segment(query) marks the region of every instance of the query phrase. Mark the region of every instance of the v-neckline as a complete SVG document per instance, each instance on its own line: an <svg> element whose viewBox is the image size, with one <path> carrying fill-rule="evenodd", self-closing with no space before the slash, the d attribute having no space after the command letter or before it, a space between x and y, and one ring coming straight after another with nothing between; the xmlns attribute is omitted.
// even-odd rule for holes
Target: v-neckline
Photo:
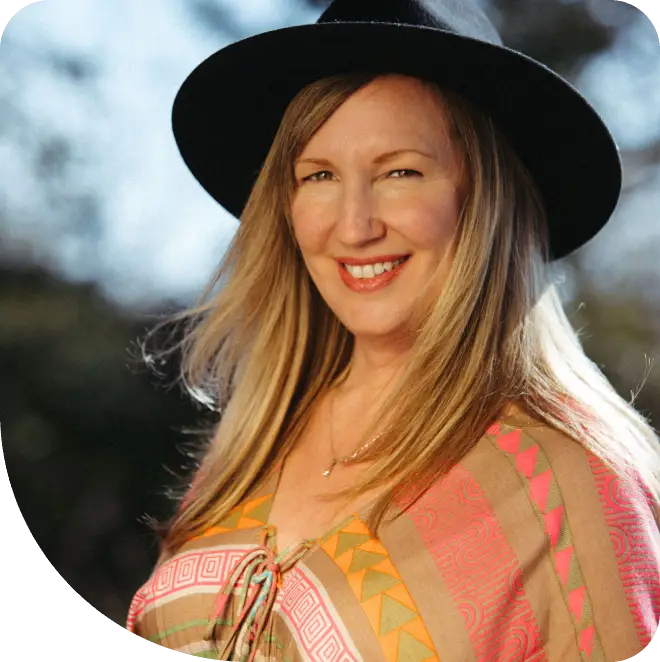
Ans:
<svg viewBox="0 0 660 662"><path fill-rule="evenodd" d="M292 550L302 545L308 545L308 551L303 558L307 558L316 552L330 537L356 519L363 521L381 496L379 495L361 507L356 509L340 521L334 524L317 538L302 538L290 545L286 550L280 550L277 541L277 527L268 522L283 469L284 460L279 460L259 491L263 497L267 497L269 501L265 514L266 523L254 529L258 538L262 536L262 532L270 528L274 531L272 538L277 555L281 557Z"/></svg>
<svg viewBox="0 0 660 662"><path fill-rule="evenodd" d="M303 558L309 557L321 548L321 544L327 541L330 537L356 519L364 521L383 494L381 493L361 507L356 509L317 538L303 538L292 544L285 552L288 552L300 545L308 545L309 549ZM275 550L280 557L285 556L277 545L277 527L268 523L274 500L283 470L284 459L280 459L262 485L253 496L268 498L268 505L264 517L266 523L254 528L256 539L260 540L263 532L271 527L274 531L273 540ZM503 422L509 419L514 419L523 414L520 408L516 404L511 404L506 412L502 413L494 419Z"/></svg>

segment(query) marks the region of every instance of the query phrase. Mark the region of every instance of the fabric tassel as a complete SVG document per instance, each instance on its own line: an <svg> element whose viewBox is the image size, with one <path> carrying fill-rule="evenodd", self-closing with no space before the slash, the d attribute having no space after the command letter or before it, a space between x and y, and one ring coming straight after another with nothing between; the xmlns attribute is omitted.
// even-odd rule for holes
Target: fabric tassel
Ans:
<svg viewBox="0 0 660 662"><path fill-rule="evenodd" d="M254 662L259 645L259 641L266 626L279 589L282 585L282 573L292 567L309 549L313 543L309 541L298 543L276 557L274 551L268 543L270 537L274 535L275 528L271 526L263 528L260 538L260 547L250 550L238 559L227 580L219 592L203 639L209 641L215 638L217 624L222 622L237 584L243 576L243 585L240 592L236 619L228 639L219 653L218 659L223 660L235 659L239 662Z"/></svg>

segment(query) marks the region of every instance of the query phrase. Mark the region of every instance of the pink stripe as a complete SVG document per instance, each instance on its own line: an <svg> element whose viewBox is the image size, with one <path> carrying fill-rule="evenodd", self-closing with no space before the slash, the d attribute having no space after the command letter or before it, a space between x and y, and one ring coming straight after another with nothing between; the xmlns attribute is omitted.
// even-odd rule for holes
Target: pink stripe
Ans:
<svg viewBox="0 0 660 662"><path fill-rule="evenodd" d="M640 643L645 648L655 634L660 618L660 560L653 550L653 545L660 550L660 535L648 502L644 496L644 491L631 480L624 482L616 475L598 458L592 454L588 454L588 458L602 505L619 570L619 574L637 630Z"/></svg>
<svg viewBox="0 0 660 662"><path fill-rule="evenodd" d="M299 564L287 574L275 602L276 607L291 623L291 630L310 658L333 662L357 662L361 659L353 642L345 637L341 627L339 615L327 602L314 582L313 576L309 576L303 564ZM254 546L247 545L233 548L200 550L184 554L162 565L134 596L129 611L126 628L135 631L135 622L148 606L194 586L213 584L220 588L238 559ZM243 587L243 578L236 583L236 589Z"/></svg>
<svg viewBox="0 0 660 662"><path fill-rule="evenodd" d="M462 465L457 465L445 478L434 485L407 512L417 527L418 531L464 619L464 623L478 661L532 659L540 661L545 660L539 629L531 606L526 597L521 578L521 568L480 485Z"/></svg>
<svg viewBox="0 0 660 662"><path fill-rule="evenodd" d="M126 629L131 632L135 632L135 625L137 620L143 613L146 600L145 596L143 592L143 587L136 592L129 607L128 615L127 616Z"/></svg>
<svg viewBox="0 0 660 662"><path fill-rule="evenodd" d="M159 567L152 577L146 582L140 590L143 598L140 608L142 612L146 607L196 586L215 586L219 590L224 583L235 564L248 550L253 549L254 545L219 549L208 549L190 552L173 559ZM242 587L243 583L242 579L235 584L238 588Z"/></svg>
<svg viewBox="0 0 660 662"><path fill-rule="evenodd" d="M291 623L290 630L302 647L309 659L331 662L358 662L362 659L352 641L346 639L340 626L341 618L325 595L319 589L318 582L312 573L301 563L294 567L285 578L282 588L276 599L274 607Z"/></svg>

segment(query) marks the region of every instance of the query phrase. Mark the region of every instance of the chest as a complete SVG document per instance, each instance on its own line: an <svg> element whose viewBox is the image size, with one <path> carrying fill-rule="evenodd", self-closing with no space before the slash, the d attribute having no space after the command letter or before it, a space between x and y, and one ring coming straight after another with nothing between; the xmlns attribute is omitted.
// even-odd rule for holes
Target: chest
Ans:
<svg viewBox="0 0 660 662"><path fill-rule="evenodd" d="M281 552L304 539L318 539L338 523L350 515L364 500L340 500L325 501L322 497L340 489L347 487L349 482L347 476L339 476L339 471L335 467L336 474L326 478L321 474L325 468L312 463L306 463L297 457L295 461L285 462L281 472L268 517L268 524L275 526L277 551ZM350 475L357 477L354 468Z"/></svg>
<svg viewBox="0 0 660 662"><path fill-rule="evenodd" d="M352 488L359 484L370 467L369 462L333 463L333 458L348 456L359 447L361 440L355 425L355 408L340 407L335 409L331 425L327 416L321 414L328 409L326 401L321 399L302 433L285 458L278 477L267 522L276 528L275 542L279 553L304 539L318 540L357 511L361 511L372 504L396 482L391 481L356 497L333 497L337 492ZM328 476L323 473L332 468Z"/></svg>
<svg viewBox="0 0 660 662"><path fill-rule="evenodd" d="M363 463L348 466L336 464L328 478L323 475L331 461L330 454L307 449L306 451L292 452L283 464L268 517L268 524L276 527L275 538L278 554L303 539L318 539L354 513L370 503L384 491L383 486L351 499L347 498L327 500L323 498L357 484L368 465Z"/></svg>
<svg viewBox="0 0 660 662"><path fill-rule="evenodd" d="M330 494L357 484L368 465L364 464L345 467L336 465L328 479L323 476L323 472L328 466L328 460L319 464L301 461L291 465L284 464L277 489L274 495L267 523L275 527L274 541L277 555L306 539L317 540L335 528L353 514L371 505L398 481L391 481L352 499L325 501L319 497L323 494Z"/></svg>

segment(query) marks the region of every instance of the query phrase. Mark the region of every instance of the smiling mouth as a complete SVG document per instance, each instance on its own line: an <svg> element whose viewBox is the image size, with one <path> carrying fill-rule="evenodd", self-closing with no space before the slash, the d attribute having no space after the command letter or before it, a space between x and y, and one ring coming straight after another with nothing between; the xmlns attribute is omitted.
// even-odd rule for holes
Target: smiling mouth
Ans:
<svg viewBox="0 0 660 662"><path fill-rule="evenodd" d="M403 263L408 261L412 256L413 255L406 255L406 256L402 258L398 258L402 261L398 264L403 264ZM345 271L348 271L344 262L340 262L341 266L343 267ZM367 267L365 266L369 266L365 264L361 264L359 265L355 265L356 266ZM395 262L399 262L399 260L395 260ZM382 272L385 273L387 272Z"/></svg>

